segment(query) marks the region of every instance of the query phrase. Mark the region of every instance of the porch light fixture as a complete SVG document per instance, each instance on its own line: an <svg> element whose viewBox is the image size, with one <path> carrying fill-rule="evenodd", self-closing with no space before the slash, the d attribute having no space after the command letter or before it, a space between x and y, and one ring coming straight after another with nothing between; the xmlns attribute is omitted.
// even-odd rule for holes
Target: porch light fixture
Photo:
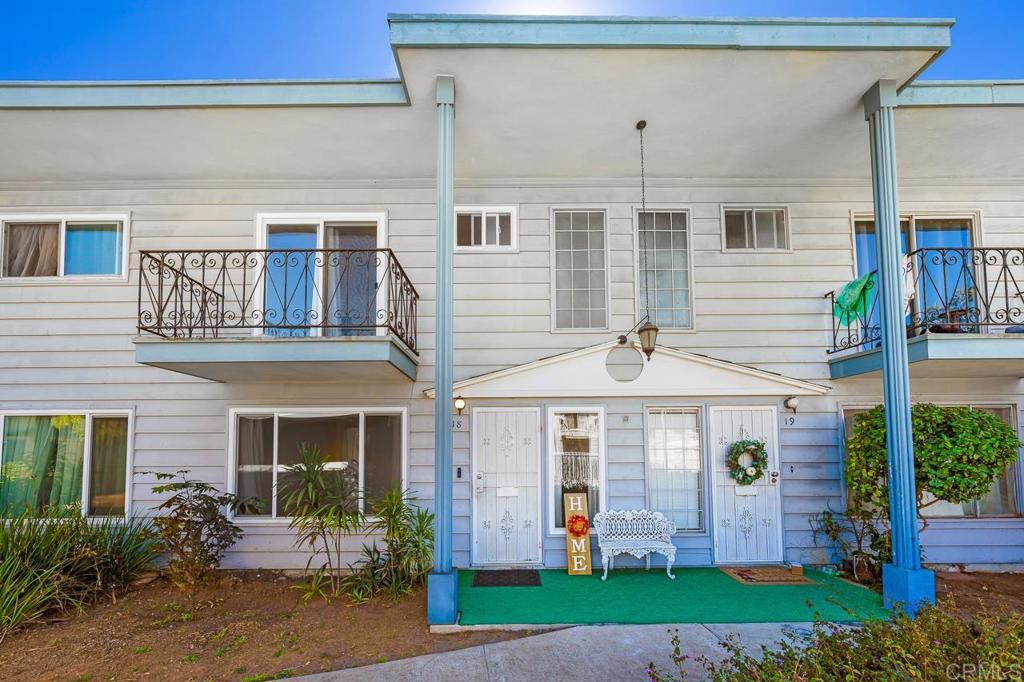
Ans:
<svg viewBox="0 0 1024 682"><path fill-rule="evenodd" d="M456 397L454 401L454 406L458 412L459 415L461 415L466 406L466 400L461 396Z"/></svg>
<svg viewBox="0 0 1024 682"><path fill-rule="evenodd" d="M800 403L799 398L792 396L787 398L784 402L784 406L788 409L792 410L795 414Z"/></svg>
<svg viewBox="0 0 1024 682"><path fill-rule="evenodd" d="M621 346L627 343L629 334L636 331L640 340L641 348L649 361L655 349L659 328L650 320L650 273L646 265L646 251L641 244L639 238L637 242L641 269L647 281L644 289L645 297L645 309L643 318L632 329L617 338ZM634 126L639 132L640 150L641 205L637 228L639 236L640 224L646 214L645 177L643 132L647 125L646 120L639 120Z"/></svg>

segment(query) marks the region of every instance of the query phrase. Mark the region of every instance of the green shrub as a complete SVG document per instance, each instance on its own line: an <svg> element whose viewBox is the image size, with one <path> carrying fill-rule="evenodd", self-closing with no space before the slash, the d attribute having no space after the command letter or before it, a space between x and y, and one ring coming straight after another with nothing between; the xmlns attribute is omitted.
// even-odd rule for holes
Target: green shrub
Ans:
<svg viewBox="0 0 1024 682"><path fill-rule="evenodd" d="M168 576L175 586L187 592L190 600L194 598L195 589L209 578L213 571L218 568L225 552L243 535L243 531L227 517L226 510L235 510L244 505L254 505L255 501L247 500L232 494L222 492L207 482L187 478L188 470L181 470L174 474L151 472L158 480L174 480L154 487L152 491L157 494L172 493L157 509L165 514L156 517L153 522L166 549L170 554L167 569Z"/></svg>
<svg viewBox="0 0 1024 682"><path fill-rule="evenodd" d="M428 511L413 505L414 499L409 493L393 486L391 490L370 504L375 513L366 529L368 533L380 533L385 548L380 549L375 542L363 546L361 559L350 567L351 573L343 578L344 588L350 599L357 603L365 601L375 594L382 592L397 600L424 582L432 566L434 539L434 515Z"/></svg>
<svg viewBox="0 0 1024 682"><path fill-rule="evenodd" d="M48 508L40 514L29 510L0 524L0 641L13 630L37 620L50 611L65 611L93 603L103 596L112 596L128 587L135 577L153 563L160 551L159 543L146 520L120 519L87 520L83 517L79 505Z"/></svg>
<svg viewBox="0 0 1024 682"><path fill-rule="evenodd" d="M961 503L984 496L994 482L1017 457L1022 446L1013 429L992 413L965 407L948 407L919 402L911 407L917 504L919 510L940 500ZM854 509L871 507L888 514L888 504L886 434L884 411L881 405L856 417L853 430L849 438L845 466L845 479L849 492L848 506ZM926 501L926 492L934 497Z"/></svg>
<svg viewBox="0 0 1024 682"><path fill-rule="evenodd" d="M914 620L901 613L894 613L890 621L866 621L858 628L816 622L810 641L790 639L773 648L764 646L757 654L747 652L736 638L731 638L724 644L726 659L717 663L702 655L695 659L707 672L707 677L716 682L790 682L820 680L895 681L910 680L1011 680L1024 678L1024 615L981 612L969 619L959 616L951 601L921 609ZM677 634L672 634L674 672L663 672L652 664L648 665L649 682L673 682L687 679L684 663L690 659L683 650Z"/></svg>

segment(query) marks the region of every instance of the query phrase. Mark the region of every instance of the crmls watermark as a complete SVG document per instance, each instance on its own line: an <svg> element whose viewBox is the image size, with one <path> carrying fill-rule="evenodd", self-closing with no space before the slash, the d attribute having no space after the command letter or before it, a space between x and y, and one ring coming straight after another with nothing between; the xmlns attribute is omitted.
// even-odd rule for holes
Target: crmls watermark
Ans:
<svg viewBox="0 0 1024 682"><path fill-rule="evenodd" d="M977 663L953 663L948 665L945 670L948 679L952 682L1024 682L1024 669L1019 663L1007 664L981 662Z"/></svg>

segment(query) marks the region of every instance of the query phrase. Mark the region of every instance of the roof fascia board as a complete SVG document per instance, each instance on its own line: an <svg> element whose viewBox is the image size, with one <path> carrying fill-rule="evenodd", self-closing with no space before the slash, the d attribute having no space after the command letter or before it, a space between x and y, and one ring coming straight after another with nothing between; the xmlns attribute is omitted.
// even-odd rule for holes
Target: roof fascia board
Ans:
<svg viewBox="0 0 1024 682"><path fill-rule="evenodd" d="M549 17L468 15L391 14L389 18L392 45L397 47L587 47L777 49L885 49L928 49L941 52L950 46L951 19L747 18L573 17Z"/></svg>
<svg viewBox="0 0 1024 682"><path fill-rule="evenodd" d="M211 107L300 107L323 106L382 106L407 105L409 101L403 81L396 79L383 80L323 81L231 81L63 82L12 81L0 82L0 109L154 108Z"/></svg>
<svg viewBox="0 0 1024 682"><path fill-rule="evenodd" d="M905 87L898 96L897 103L899 108L926 107L974 106L1024 106L1024 80L992 81L966 80L964 81L919 81Z"/></svg>

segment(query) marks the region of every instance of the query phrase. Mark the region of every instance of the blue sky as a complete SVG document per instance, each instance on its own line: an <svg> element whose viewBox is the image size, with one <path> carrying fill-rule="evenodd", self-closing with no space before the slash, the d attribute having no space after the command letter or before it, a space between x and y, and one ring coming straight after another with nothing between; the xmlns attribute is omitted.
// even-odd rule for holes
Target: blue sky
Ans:
<svg viewBox="0 0 1024 682"><path fill-rule="evenodd" d="M431 12L533 14L618 14L675 16L915 16L956 18L951 49L923 75L931 79L1024 79L1024 51L1019 48L1024 21L1024 2L987 0L968 2L875 0L821 1L551 0L133 0L0 0L0 80L91 80L285 78L371 78L397 75L388 43L387 12Z"/></svg>

